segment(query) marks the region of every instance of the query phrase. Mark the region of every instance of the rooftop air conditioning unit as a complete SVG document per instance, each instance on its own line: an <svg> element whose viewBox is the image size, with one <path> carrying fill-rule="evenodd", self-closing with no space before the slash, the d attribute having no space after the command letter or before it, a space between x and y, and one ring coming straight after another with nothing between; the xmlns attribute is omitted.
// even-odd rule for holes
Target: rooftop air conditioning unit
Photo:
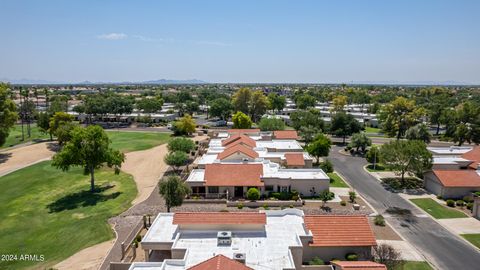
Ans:
<svg viewBox="0 0 480 270"><path fill-rule="evenodd" d="M233 259L244 264L245 264L246 260L246 254L244 253L233 253Z"/></svg>
<svg viewBox="0 0 480 270"><path fill-rule="evenodd" d="M232 233L229 231L221 231L217 233L217 243L218 245L227 246L231 245L232 241Z"/></svg>

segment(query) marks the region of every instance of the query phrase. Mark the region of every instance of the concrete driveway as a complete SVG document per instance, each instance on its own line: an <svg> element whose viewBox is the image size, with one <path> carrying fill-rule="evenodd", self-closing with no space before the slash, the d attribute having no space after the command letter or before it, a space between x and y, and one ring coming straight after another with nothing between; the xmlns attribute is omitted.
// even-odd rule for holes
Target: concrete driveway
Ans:
<svg viewBox="0 0 480 270"><path fill-rule="evenodd" d="M374 207L376 211L385 215L388 222L398 232L413 246L422 253L424 257L438 269L478 269L480 262L480 252L460 238L444 228L430 217L419 210L397 194L387 191L378 180L366 172L363 168L367 163L364 158L347 156L337 153L342 147L333 146L329 158L334 165L335 170L339 172L351 185L356 192L357 192Z"/></svg>

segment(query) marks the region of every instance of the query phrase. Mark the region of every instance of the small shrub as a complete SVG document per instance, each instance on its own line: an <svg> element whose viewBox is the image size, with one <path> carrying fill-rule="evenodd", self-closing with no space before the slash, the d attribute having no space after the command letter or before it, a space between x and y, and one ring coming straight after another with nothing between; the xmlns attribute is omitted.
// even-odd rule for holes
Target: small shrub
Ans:
<svg viewBox="0 0 480 270"><path fill-rule="evenodd" d="M468 202L466 206L468 210L472 210L473 208L473 203L470 202L469 204Z"/></svg>
<svg viewBox="0 0 480 270"><path fill-rule="evenodd" d="M222 209L218 212L229 212L228 209ZM243 209L243 204L242 207ZM239 209L241 209L240 207ZM237 207L238 207L238 206L237 205Z"/></svg>
<svg viewBox="0 0 480 270"><path fill-rule="evenodd" d="M354 191L350 191L349 193L349 197L350 203L354 203L356 199L356 193Z"/></svg>
<svg viewBox="0 0 480 270"><path fill-rule="evenodd" d="M244 206L243 203L238 203L237 206L238 209L243 209Z"/></svg>
<svg viewBox="0 0 480 270"><path fill-rule="evenodd" d="M480 196L480 191L477 191L473 193L477 196Z"/></svg>
<svg viewBox="0 0 480 270"><path fill-rule="evenodd" d="M342 200L340 203L341 206L345 206L348 204L346 202Z"/></svg>
<svg viewBox="0 0 480 270"><path fill-rule="evenodd" d="M308 264L311 265L323 265L325 264L323 260L318 257L314 257L313 259L312 257L312 261L311 259Z"/></svg>
<svg viewBox="0 0 480 270"><path fill-rule="evenodd" d="M292 196L293 195L289 192L281 192L279 196L279 199L282 200L290 200Z"/></svg>
<svg viewBox="0 0 480 270"><path fill-rule="evenodd" d="M319 167L326 173L332 173L334 170L333 165L327 158L324 162L320 163Z"/></svg>
<svg viewBox="0 0 480 270"><path fill-rule="evenodd" d="M464 195L463 200L465 203L469 203L473 202L473 200L472 196L465 196Z"/></svg>
<svg viewBox="0 0 480 270"><path fill-rule="evenodd" d="M268 211L269 207L266 202L265 204L264 202L263 207L266 211L267 209Z"/></svg>
<svg viewBox="0 0 480 270"><path fill-rule="evenodd" d="M378 226L383 226L381 227L385 226L385 220L383 216L381 215L377 215L376 217L375 215L374 224Z"/></svg>
<svg viewBox="0 0 480 270"><path fill-rule="evenodd" d="M141 235L137 235L135 239L137 242L141 242L142 238L142 236Z"/></svg>
<svg viewBox="0 0 480 270"><path fill-rule="evenodd" d="M274 198L278 200L280 197L280 193L278 192L271 192L270 195L270 197Z"/></svg>
<svg viewBox="0 0 480 270"><path fill-rule="evenodd" d="M465 206L465 202L462 200L457 200L456 202L456 206L462 207Z"/></svg>
<svg viewBox="0 0 480 270"><path fill-rule="evenodd" d="M260 193L258 189L256 188L250 188L249 190L248 188L247 195L247 199L253 201L255 201L259 199L260 197Z"/></svg>
<svg viewBox="0 0 480 270"><path fill-rule="evenodd" d="M443 199L441 195L437 195L437 197L436 198L440 200L442 200Z"/></svg>
<svg viewBox="0 0 480 270"><path fill-rule="evenodd" d="M451 199L448 199L446 202L447 206L452 207L456 206L455 205L455 201Z"/></svg>
<svg viewBox="0 0 480 270"><path fill-rule="evenodd" d="M295 207L291 204L290 203L289 208L293 208Z"/></svg>
<svg viewBox="0 0 480 270"><path fill-rule="evenodd" d="M347 261L357 261L358 259L358 255L354 253L348 253L345 258L346 258Z"/></svg>

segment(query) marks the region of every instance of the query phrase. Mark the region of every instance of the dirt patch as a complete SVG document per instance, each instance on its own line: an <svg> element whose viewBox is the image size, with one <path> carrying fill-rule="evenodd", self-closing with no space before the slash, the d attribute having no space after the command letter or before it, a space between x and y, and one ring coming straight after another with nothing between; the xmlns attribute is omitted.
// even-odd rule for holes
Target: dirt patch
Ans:
<svg viewBox="0 0 480 270"><path fill-rule="evenodd" d="M55 152L53 151L54 147L54 143L48 142L44 142L42 143L33 144L2 151L0 154L0 176L2 176L12 172L31 165L38 162L51 159Z"/></svg>
<svg viewBox="0 0 480 270"><path fill-rule="evenodd" d="M370 217L369 220L370 225L372 229L377 240L402 240L402 238L387 224L384 226L378 226L374 224L374 217Z"/></svg>
<svg viewBox="0 0 480 270"><path fill-rule="evenodd" d="M54 266L55 269L62 270L69 270L73 269L84 270L91 270L98 269L109 251L113 245L115 241L114 239L107 241L84 249L58 264Z"/></svg>

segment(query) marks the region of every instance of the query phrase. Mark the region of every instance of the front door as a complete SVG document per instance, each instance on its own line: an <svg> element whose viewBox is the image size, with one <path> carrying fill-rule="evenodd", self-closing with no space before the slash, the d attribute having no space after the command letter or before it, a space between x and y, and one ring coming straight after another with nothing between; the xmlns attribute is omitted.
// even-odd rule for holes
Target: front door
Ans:
<svg viewBox="0 0 480 270"><path fill-rule="evenodd" d="M234 197L243 197L243 186L235 186L234 189Z"/></svg>

